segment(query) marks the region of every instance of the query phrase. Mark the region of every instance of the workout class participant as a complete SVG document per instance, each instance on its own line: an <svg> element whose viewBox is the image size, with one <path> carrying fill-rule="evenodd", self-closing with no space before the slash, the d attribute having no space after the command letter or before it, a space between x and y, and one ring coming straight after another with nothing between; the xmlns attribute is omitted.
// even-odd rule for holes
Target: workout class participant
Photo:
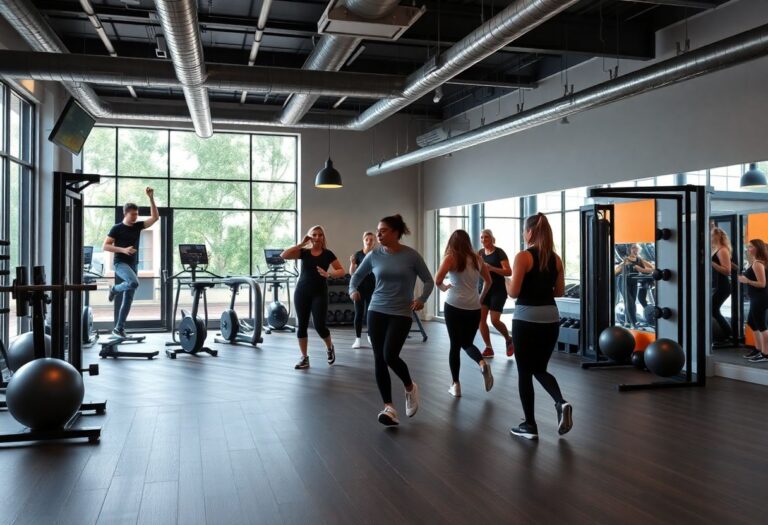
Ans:
<svg viewBox="0 0 768 525"><path fill-rule="evenodd" d="M362 346L361 342L362 326L375 286L375 277L372 275L368 275L358 288L362 299L354 302L355 313L354 324L356 338L351 348L358 349ZM376 242L374 233L367 231L363 235L363 249L358 251L350 257L349 275L354 274L357 268L365 257L374 247Z"/></svg>
<svg viewBox="0 0 768 525"><path fill-rule="evenodd" d="M460 361L460 350L463 348L469 357L479 364L484 381L485 390L489 392L493 385L493 379L490 363L486 362L474 342L481 314L481 302L488 294L491 284L491 278L488 268L479 255L474 252L469 236L466 231L460 229L453 232L448 241L442 262L435 277L436 286L447 293L444 308L445 321L450 341L449 362L452 379L449 393L455 397L461 397L461 386L459 381ZM477 289L477 282L482 277L483 286L479 295ZM449 285L443 282L447 276Z"/></svg>
<svg viewBox="0 0 768 525"><path fill-rule="evenodd" d="M564 294L564 272L561 258L555 253L551 228L546 217L540 213L527 219L524 228L524 237L528 249L518 253L514 259L511 278L505 282L510 297L517 299L512 326L512 337L514 341L519 379L519 390L525 417L524 422L510 430L511 434L529 439L538 439L538 432L534 414L534 401L533 376L537 379L554 400L557 413L559 434L566 434L572 428L572 407L563 397L556 378L546 370L559 334L559 312L554 298Z"/></svg>
<svg viewBox="0 0 768 525"><path fill-rule="evenodd" d="M125 324L132 305L134 294L139 285L137 274L137 268L139 257L139 245L141 230L149 228L159 220L159 213L154 200L154 190L150 187L146 187L145 192L150 202L151 217L143 221L138 221L139 210L135 203L126 203L123 208L124 216L123 221L112 226L102 246L102 250L114 253L114 264L115 278L119 277L122 282L111 287L109 293L108 298L111 303L117 294L122 293L122 300L117 319L112 334L117 337L126 338Z"/></svg>
<svg viewBox="0 0 768 525"><path fill-rule="evenodd" d="M490 274L492 282L490 289L482 301L479 329L483 340L485 344L485 348L482 354L484 358L493 358L494 354L487 320L490 313L491 323L504 338L506 347L506 356L511 357L514 352L514 346L505 324L500 320L507 297L504 281L506 276L511 276L512 272L507 255L504 250L495 245L495 239L490 229L486 229L481 232L480 240L483 247L479 252ZM482 288L482 282L478 284L478 289Z"/></svg>
<svg viewBox="0 0 768 525"><path fill-rule="evenodd" d="M637 320L636 305L638 297L638 282L636 277L641 273L648 274L653 273L653 266L639 256L640 248L638 244L633 243L630 247L630 252L620 263L616 265L614 270L617 277L617 290L624 296L625 310L625 325L633 327L637 325ZM647 306L646 293L644 289L641 304L643 307Z"/></svg>
<svg viewBox="0 0 768 525"><path fill-rule="evenodd" d="M721 313L722 306L731 293L731 284L730 280L732 251L731 243L725 231L716 227L711 229L712 269L712 315L720 329L720 337L712 341L716 344L724 344L731 338L731 330L730 325Z"/></svg>
<svg viewBox="0 0 768 525"><path fill-rule="evenodd" d="M766 288L766 265L768 261L768 246L760 239L751 239L748 244L747 248L750 265L738 278L739 282L747 285L747 293L749 297L750 309L747 318L747 324L753 332L755 343L755 350L744 356L754 363L768 361L768 329L766 325L766 314L768 310L768 288Z"/></svg>
<svg viewBox="0 0 768 525"><path fill-rule="evenodd" d="M322 226L317 225L310 228L300 244L283 251L280 256L284 259L298 259L302 262L300 275L295 288L294 299L297 321L297 335L301 357L294 369L306 369L310 367L309 357L307 352L308 342L308 326L311 313L314 328L326 344L327 360L329 366L335 362L335 351L330 333L326 325L328 305L328 293L327 278L343 277L345 271L333 252L327 249L325 231Z"/></svg>
<svg viewBox="0 0 768 525"><path fill-rule="evenodd" d="M410 330L413 312L423 308L434 287L434 281L421 255L415 250L400 243L402 236L411 233L401 216L398 214L381 219L377 227L377 239L380 245L372 250L365 258L352 276L349 288L349 295L355 302L361 299L359 288L364 279L372 272L375 276L376 284L368 311L368 328L374 353L376 382L384 403L384 408L378 415L378 422L388 426L399 424L398 414L392 402L390 374L387 367L391 368L405 385L406 415L412 417L417 412L419 404L419 393L417 384L412 381L407 365L400 357L401 351ZM419 299L412 298L417 275L423 283L423 291Z"/></svg>

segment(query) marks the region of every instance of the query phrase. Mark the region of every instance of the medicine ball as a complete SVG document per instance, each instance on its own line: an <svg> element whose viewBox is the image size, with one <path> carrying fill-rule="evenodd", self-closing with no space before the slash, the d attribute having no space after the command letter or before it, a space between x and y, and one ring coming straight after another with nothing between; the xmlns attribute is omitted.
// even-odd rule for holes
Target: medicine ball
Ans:
<svg viewBox="0 0 768 525"><path fill-rule="evenodd" d="M601 332L598 343L600 351L609 358L615 362L622 363L629 361L634 350L635 345L635 341L634 337L630 331L620 326L609 326Z"/></svg>
<svg viewBox="0 0 768 525"><path fill-rule="evenodd" d="M32 361L19 368L10 380L6 392L7 407L12 416L21 424L34 430L52 430L61 428L76 412L82 403L84 395L84 385L80 373L70 364L62 360L50 358L41 358Z"/></svg>
<svg viewBox="0 0 768 525"><path fill-rule="evenodd" d="M272 302L268 309L268 325L274 329L282 329L288 322L288 312L284 305L278 302Z"/></svg>
<svg viewBox="0 0 768 525"><path fill-rule="evenodd" d="M651 372L662 377L669 377L679 374L685 363L686 358L685 353L680 345L676 342L670 339L663 338L655 341L648 346L644 353L645 365Z"/></svg>
<svg viewBox="0 0 768 525"><path fill-rule="evenodd" d="M26 332L15 338L10 344L7 350L7 366L10 371L14 373L26 364L34 359L34 337L33 332ZM45 345L45 357L51 357L51 337L48 335L44 335Z"/></svg>

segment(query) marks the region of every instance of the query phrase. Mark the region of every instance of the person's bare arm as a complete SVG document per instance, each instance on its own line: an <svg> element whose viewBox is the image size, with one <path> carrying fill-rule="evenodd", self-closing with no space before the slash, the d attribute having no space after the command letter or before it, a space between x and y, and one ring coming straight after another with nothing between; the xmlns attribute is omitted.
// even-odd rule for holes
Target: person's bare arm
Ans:
<svg viewBox="0 0 768 525"><path fill-rule="evenodd" d="M443 260L435 276L435 284L440 290L444 292L448 290L452 286L444 284L444 280L447 274L454 265L454 258L450 255L446 255Z"/></svg>
<svg viewBox="0 0 768 525"><path fill-rule="evenodd" d="M156 204L154 200L154 190L150 187L145 188L145 192L149 198L150 202L150 208L151 218L144 220L144 229L149 228L159 220L160 216Z"/></svg>
<svg viewBox="0 0 768 525"><path fill-rule="evenodd" d="M114 253L119 253L128 255L132 255L136 252L136 248L132 246L127 248L119 247L114 244L115 240L114 238L107 236L103 244L102 249L104 251Z"/></svg>
<svg viewBox="0 0 768 525"><path fill-rule="evenodd" d="M280 255L280 257L286 260L299 259L301 251L311 240L310 236L305 236L302 241L302 242L290 248L285 249Z"/></svg>
<svg viewBox="0 0 768 525"><path fill-rule="evenodd" d="M716 254L718 262L712 262L712 265L715 270L725 276L730 276L731 272L731 265L730 254L727 249L720 248Z"/></svg>
<svg viewBox="0 0 768 525"><path fill-rule="evenodd" d="M319 266L316 267L319 274L325 278L337 278L345 276L345 270L337 258L331 264L330 268L326 272L326 270Z"/></svg>
<svg viewBox="0 0 768 525"><path fill-rule="evenodd" d="M482 258L478 257L478 261L480 265L480 273L483 280L483 286L480 295L480 301L482 302L485 298L491 286L491 278L489 269L488 265L483 262Z"/></svg>

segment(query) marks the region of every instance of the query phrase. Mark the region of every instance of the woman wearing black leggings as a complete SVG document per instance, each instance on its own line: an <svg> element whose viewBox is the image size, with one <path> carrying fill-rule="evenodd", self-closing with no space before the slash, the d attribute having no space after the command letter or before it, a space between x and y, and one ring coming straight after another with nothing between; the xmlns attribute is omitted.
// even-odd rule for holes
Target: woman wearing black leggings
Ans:
<svg viewBox="0 0 768 525"><path fill-rule="evenodd" d="M461 397L461 388L459 380L460 362L460 352L463 348L468 356L478 364L484 380L485 390L489 392L493 385L493 378L490 366L474 343L481 315L481 302L491 288L491 277L487 266L479 255L474 253L469 236L465 230L455 230L449 238L442 263L435 277L436 285L447 293L444 309L445 321L450 341L449 360L452 382L449 393L455 397ZM477 284L482 276L483 286L479 295L477 289ZM443 282L447 276L449 284Z"/></svg>
<svg viewBox="0 0 768 525"><path fill-rule="evenodd" d="M361 295L361 300L354 302L355 314L354 325L356 336L355 340L352 345L352 349L358 349L362 347L361 339L363 322L375 288L375 276L369 275L363 281L358 289ZM375 246L375 235L368 231L363 234L363 249L358 251L350 257L350 265L349 272L352 276L365 257Z"/></svg>
<svg viewBox="0 0 768 525"><path fill-rule="evenodd" d="M333 252L327 249L324 227L318 225L311 228L300 244L285 250L280 254L283 259L300 259L302 263L300 276L295 288L294 303L298 325L297 334L301 356L300 361L295 365L295 369L307 369L310 365L307 351L309 318L311 314L315 331L325 341L328 365L335 363L335 351L326 322L328 306L328 295L327 278L343 277L345 271Z"/></svg>
<svg viewBox="0 0 768 525"><path fill-rule="evenodd" d="M747 250L750 267L737 278L739 282L746 285L750 303L750 307L747 319L747 324L753 332L755 344L755 350L745 356L751 362L758 363L768 361L768 327L766 323L766 314L768 314L768 294L766 270L768 263L768 247L761 239L751 239L748 244Z"/></svg>
<svg viewBox="0 0 768 525"><path fill-rule="evenodd" d="M412 381L407 365L401 358L400 354L411 327L413 311L421 310L434 287L434 281L421 255L413 249L400 243L401 236L410 233L400 214L381 219L377 228L377 238L380 245L368 254L352 276L348 292L353 301L362 299L358 288L367 275L373 273L376 279L376 285L368 312L368 328L374 353L376 382L385 407L378 413L378 422L388 426L399 424L398 414L392 401L391 379L387 368L391 368L404 384L406 416L413 417L417 411L419 404L419 393L417 384ZM414 300L413 293L417 276L423 282L422 296Z"/></svg>
<svg viewBox="0 0 768 525"><path fill-rule="evenodd" d="M564 294L564 275L562 261L554 251L552 232L546 216L540 213L526 219L524 236L528 249L518 253L514 259L512 277L505 283L510 297L517 299L512 326L512 333L519 376L519 391L525 417L524 422L510 430L511 434L531 439L538 439L538 432L534 414L534 399L533 376L540 383L554 400L558 418L558 431L562 436L572 428L572 407L563 397L555 377L546 370L559 334L559 312L554 298Z"/></svg>
<svg viewBox="0 0 768 525"><path fill-rule="evenodd" d="M712 315L720 330L719 338L713 338L713 343L726 343L731 337L731 328L721 311L722 306L731 293L731 264L732 250L730 241L724 230L716 227L711 230L712 270Z"/></svg>

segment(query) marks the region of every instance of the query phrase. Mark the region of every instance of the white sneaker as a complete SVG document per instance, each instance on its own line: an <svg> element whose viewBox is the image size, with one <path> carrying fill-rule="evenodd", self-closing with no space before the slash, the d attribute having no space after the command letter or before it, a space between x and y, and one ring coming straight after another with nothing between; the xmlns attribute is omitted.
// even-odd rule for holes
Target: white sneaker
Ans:
<svg viewBox="0 0 768 525"><path fill-rule="evenodd" d="M418 410L419 406L419 395L418 386L416 383L412 383L413 388L409 393L406 389L405 395L406 401L406 415L409 417L413 417Z"/></svg>
<svg viewBox="0 0 768 525"><path fill-rule="evenodd" d="M351 347L353 349L357 349L361 348L361 341L359 337L356 337Z"/></svg>
<svg viewBox="0 0 768 525"><path fill-rule="evenodd" d="M494 379L492 375L491 366L486 360L484 367L481 367L481 372L483 376L486 393L492 389L494 383Z"/></svg>
<svg viewBox="0 0 768 525"><path fill-rule="evenodd" d="M369 344L372 344L370 336L367 336L367 340Z"/></svg>
<svg viewBox="0 0 768 525"><path fill-rule="evenodd" d="M456 382L457 383L453 383L449 389L449 392L452 396L457 397L461 397L461 388L460 383Z"/></svg>
<svg viewBox="0 0 768 525"><path fill-rule="evenodd" d="M390 406L386 406L378 415L378 421L382 424L386 426L392 426L399 425L399 421L397 413L395 409Z"/></svg>

